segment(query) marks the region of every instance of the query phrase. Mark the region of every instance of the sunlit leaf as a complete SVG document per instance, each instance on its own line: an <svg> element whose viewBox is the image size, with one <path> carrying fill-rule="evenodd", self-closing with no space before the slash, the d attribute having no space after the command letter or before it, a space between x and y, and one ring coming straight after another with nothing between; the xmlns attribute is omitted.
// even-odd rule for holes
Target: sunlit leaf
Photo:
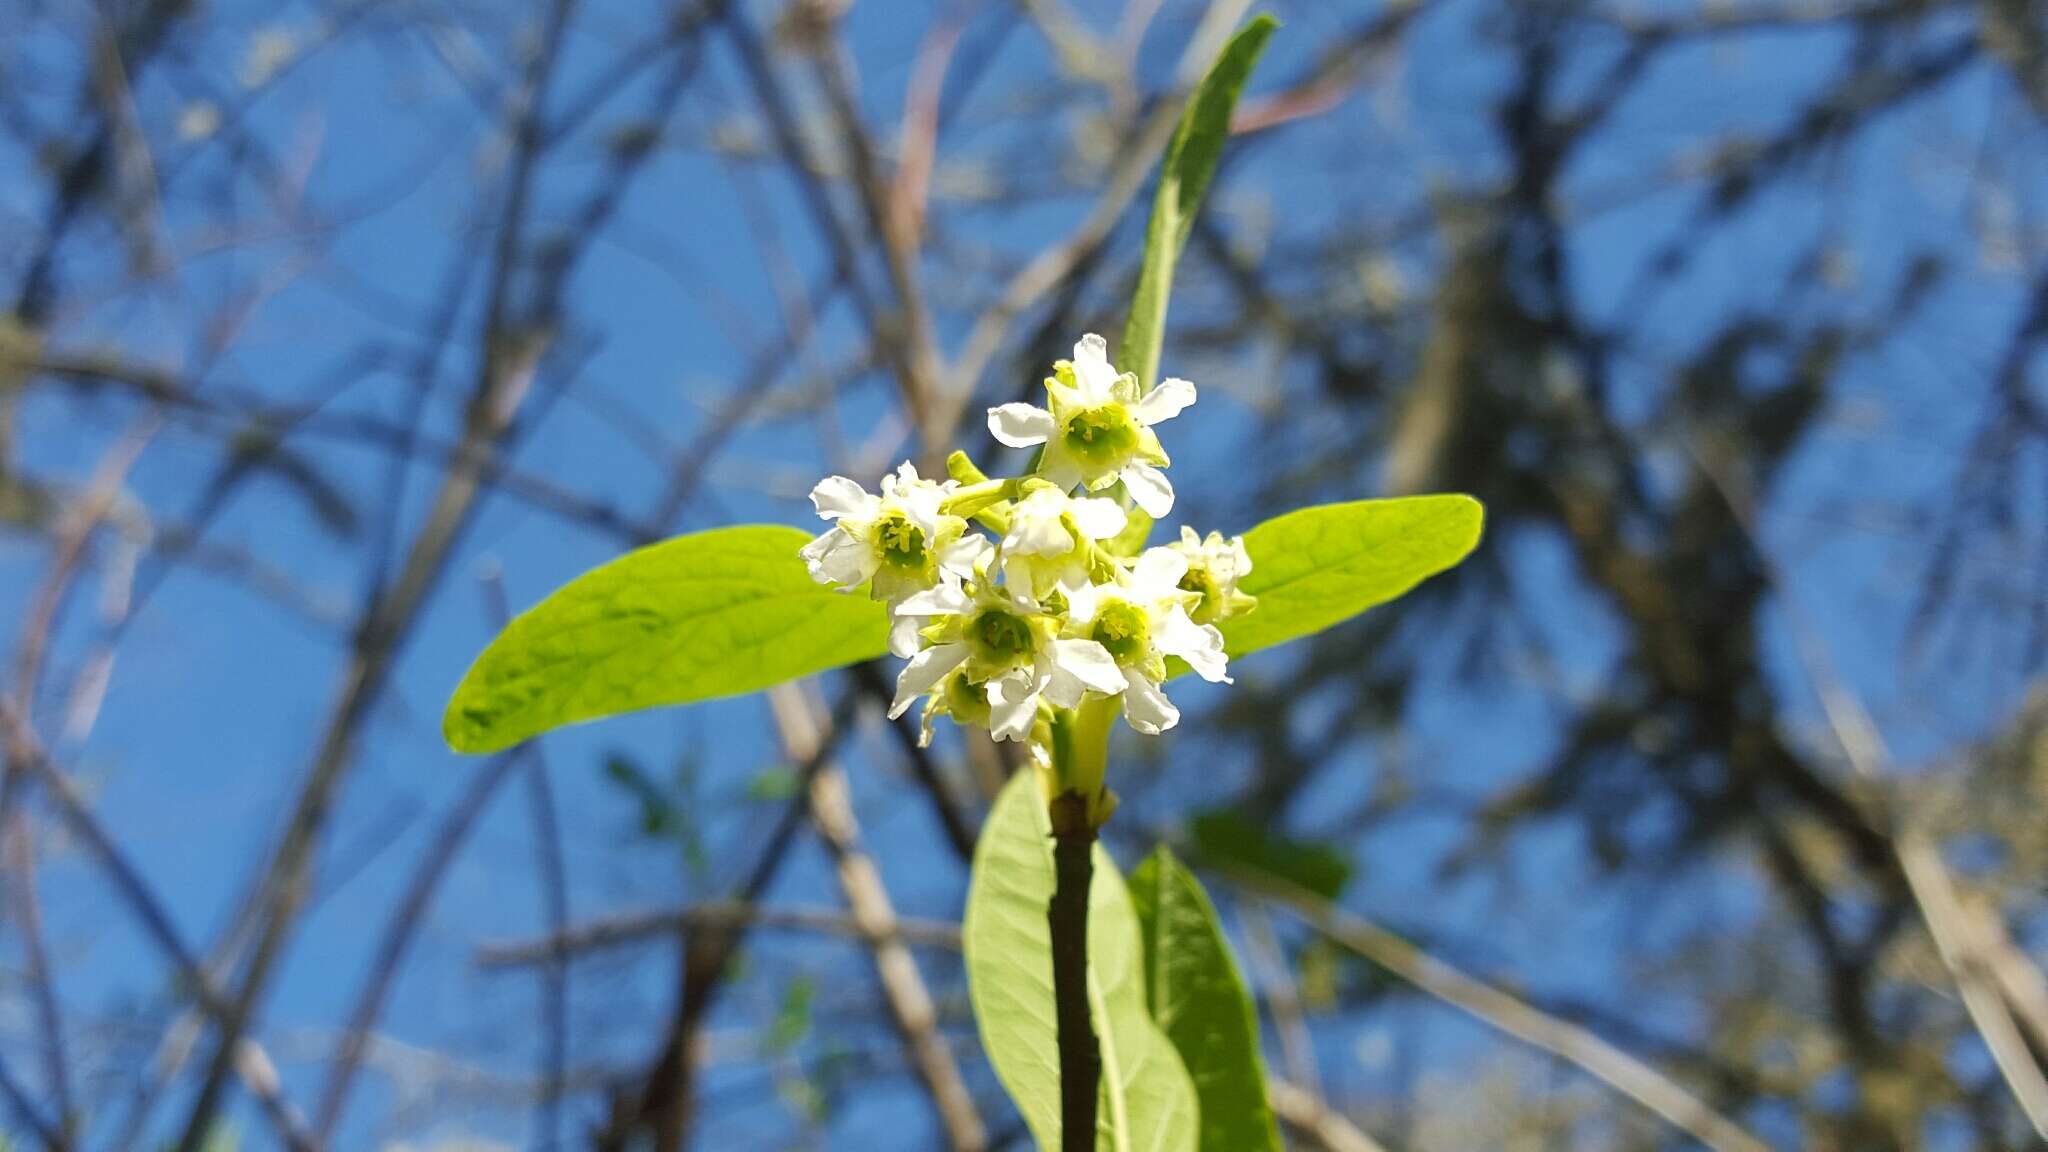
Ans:
<svg viewBox="0 0 2048 1152"><path fill-rule="evenodd" d="M1318 632L1409 591L1422 581L1457 564L1478 544L1484 513L1479 502L1465 495L1431 495L1322 505L1287 513L1258 525L1243 537L1254 568L1239 586L1259 599L1255 611L1220 623L1229 655L1237 657Z"/></svg>
<svg viewBox="0 0 2048 1152"><path fill-rule="evenodd" d="M448 705L443 724L446 741L459 752L492 752L562 725L641 709L732 696L879 656L886 651L887 618L884 608L861 593L839 593L814 584L797 552L809 538L794 527L756 525L724 528L676 538L628 553L577 578L510 623L470 668Z"/></svg>
<svg viewBox="0 0 2048 1152"><path fill-rule="evenodd" d="M1156 383L1167 308L1175 267L1220 158L1236 102L1277 23L1271 16L1259 15L1235 34L1192 94L1164 156L1136 289L1117 357L1118 366L1135 373L1143 390Z"/></svg>
<svg viewBox="0 0 2048 1152"><path fill-rule="evenodd" d="M1199 1103L1201 1152L1277 1152L1282 1146L1267 1097L1255 1012L1211 903L1197 879L1162 845L1140 865L1131 878L1131 895L1139 919L1146 958L1148 1002L1154 1019L1175 1046L1194 1084Z"/></svg>

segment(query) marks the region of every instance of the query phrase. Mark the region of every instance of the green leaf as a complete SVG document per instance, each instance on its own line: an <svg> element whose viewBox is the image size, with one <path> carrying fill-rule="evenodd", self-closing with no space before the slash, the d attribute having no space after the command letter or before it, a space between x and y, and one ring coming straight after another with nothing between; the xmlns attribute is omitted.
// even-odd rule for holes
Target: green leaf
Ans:
<svg viewBox="0 0 2048 1152"><path fill-rule="evenodd" d="M1188 828L1199 863L1227 868L1234 867L1283 878L1329 901L1338 898L1351 875L1351 864L1342 853L1326 843L1293 839L1270 831L1235 808L1218 808L1192 816Z"/></svg>
<svg viewBox="0 0 2048 1152"><path fill-rule="evenodd" d="M1042 1150L1060 1148L1059 1070L1047 908L1055 884L1049 821L1035 772L1020 772L998 797L977 843L962 932L969 990L985 1052ZM1108 854L1097 846L1090 892L1089 980L1094 1022L1101 1043L1103 1082L1097 1148L1111 1151L1197 1152L1198 1131L1196 1092L1171 1042L1153 1021L1146 1002L1143 948L1131 896Z"/></svg>
<svg viewBox="0 0 2048 1152"><path fill-rule="evenodd" d="M1148 390L1156 383L1167 308L1174 271L1227 139L1234 106L1278 21L1261 14L1239 30L1222 51L1190 98L1165 154L1148 228L1139 281L1117 355L1120 366L1136 375L1142 390Z"/></svg>
<svg viewBox="0 0 2048 1152"><path fill-rule="evenodd" d="M490 753L562 725L636 710L736 695L879 656L886 651L887 612L860 592L840 593L813 583L798 553L809 537L791 527L759 525L723 528L676 538L631 552L578 577L511 622L470 667L443 715L444 737L460 753Z"/></svg>
<svg viewBox="0 0 2048 1152"><path fill-rule="evenodd" d="M1254 568L1239 586L1259 599L1254 611L1219 623L1229 654L1234 658L1320 631L1406 593L1428 577L1453 567L1476 547L1482 531L1483 507L1465 495L1431 495L1322 505L1294 511L1258 525L1243 537Z"/></svg>
<svg viewBox="0 0 2048 1152"><path fill-rule="evenodd" d="M792 978L785 987L781 1003L767 1037L767 1048L772 1054L785 1055L795 1048L811 1031L816 993L816 982L807 975L799 975Z"/></svg>
<svg viewBox="0 0 2048 1152"><path fill-rule="evenodd" d="M1194 1084L1199 1104L1201 1152L1279 1152L1283 1148L1267 1096L1254 1006L1234 962L1213 906L1197 879L1162 844L1132 874L1131 890L1145 948L1148 998L1153 1017L1176 1048Z"/></svg>

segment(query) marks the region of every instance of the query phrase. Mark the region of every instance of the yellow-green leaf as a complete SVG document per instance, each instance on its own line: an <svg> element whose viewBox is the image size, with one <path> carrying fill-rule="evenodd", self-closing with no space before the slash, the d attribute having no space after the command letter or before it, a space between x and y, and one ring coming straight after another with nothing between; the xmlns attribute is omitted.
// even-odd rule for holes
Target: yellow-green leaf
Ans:
<svg viewBox="0 0 2048 1152"><path fill-rule="evenodd" d="M1239 586L1259 599L1255 611L1220 623L1229 655L1237 657L1324 630L1411 590L1426 578L1455 566L1477 546L1483 526L1483 507L1465 495L1430 495L1321 505L1294 511L1264 522L1245 534L1245 545L1254 567Z"/></svg>
<svg viewBox="0 0 2048 1152"><path fill-rule="evenodd" d="M749 693L781 682L878 657L886 651L887 614L862 592L840 593L813 583L798 553L809 537L787 526L757 525L724 528L683 536L631 552L581 575L511 622L474 662L447 707L442 728L450 747L469 754L495 751L563 725L631 711Z"/></svg>
<svg viewBox="0 0 2048 1152"><path fill-rule="evenodd" d="M1164 157L1147 234L1138 283L1120 346L1116 350L1118 365L1136 375L1142 389L1148 390L1156 383L1167 307L1175 267L1220 158L1235 105L1277 22L1263 13L1237 32L1221 52L1191 96Z"/></svg>
<svg viewBox="0 0 2048 1152"><path fill-rule="evenodd" d="M1282 1145L1266 1093L1256 1014L1212 905L1197 879L1162 845L1135 870L1130 885L1145 947L1148 1001L1154 1019L1175 1046L1194 1084L1201 1116L1199 1152L1280 1152Z"/></svg>

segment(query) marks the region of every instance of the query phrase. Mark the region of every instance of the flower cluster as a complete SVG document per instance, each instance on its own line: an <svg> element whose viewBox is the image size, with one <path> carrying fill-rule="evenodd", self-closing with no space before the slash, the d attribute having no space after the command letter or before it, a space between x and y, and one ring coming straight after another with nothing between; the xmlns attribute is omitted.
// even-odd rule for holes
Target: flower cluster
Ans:
<svg viewBox="0 0 2048 1152"><path fill-rule="evenodd" d="M826 478L810 494L820 516L832 526L802 550L813 579L849 591L864 584L891 612L890 650L909 661L898 681L892 719L925 696L924 737L928 742L936 715L989 730L997 739L1029 741L1043 753L1052 709L1074 709L1088 698L1118 698L1129 725L1150 735L1174 726L1180 714L1162 690L1174 659L1210 682L1229 682L1219 621L1250 610L1255 602L1237 584L1252 566L1241 539L1183 529L1178 543L1138 551L1127 539L1170 511L1175 497L1163 468L1170 462L1153 429L1194 403L1197 390L1186 380L1169 379L1142 396L1135 376L1113 369L1102 337L1089 334L1046 380L1047 407L1016 403L989 409L989 429L1006 446L1039 448L1035 469L1024 477L990 481L956 452L948 480L923 479L908 462L883 479L879 496L843 476ZM1117 486L1145 515L1134 525Z"/></svg>

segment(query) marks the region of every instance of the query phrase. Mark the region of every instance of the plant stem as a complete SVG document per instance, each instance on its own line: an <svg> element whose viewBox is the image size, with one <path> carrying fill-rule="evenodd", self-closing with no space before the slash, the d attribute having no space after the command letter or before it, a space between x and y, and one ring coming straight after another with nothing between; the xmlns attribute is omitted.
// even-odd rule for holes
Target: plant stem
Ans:
<svg viewBox="0 0 2048 1152"><path fill-rule="evenodd" d="M1087 979L1087 933L1093 845L1097 835L1089 817L1089 801L1078 792L1066 791L1049 804L1054 841L1055 887L1047 912L1051 940L1061 1098L1062 1133L1061 1152L1094 1152L1101 1064L1097 1038L1091 1026Z"/></svg>

